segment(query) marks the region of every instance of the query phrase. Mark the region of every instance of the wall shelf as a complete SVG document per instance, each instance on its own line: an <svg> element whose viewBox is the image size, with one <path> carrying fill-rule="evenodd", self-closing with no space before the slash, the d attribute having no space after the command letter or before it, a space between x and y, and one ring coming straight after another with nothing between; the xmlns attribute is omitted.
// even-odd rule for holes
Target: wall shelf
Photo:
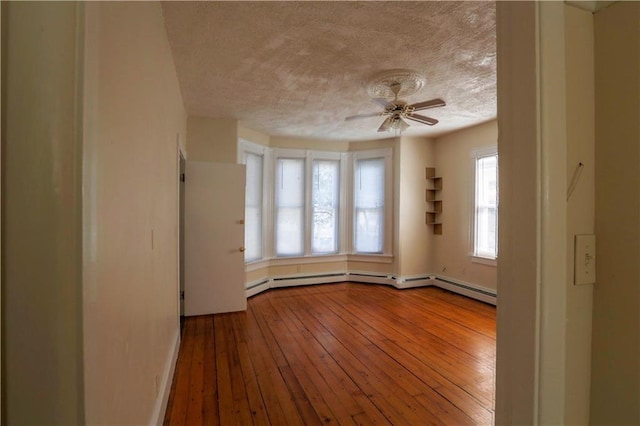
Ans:
<svg viewBox="0 0 640 426"><path fill-rule="evenodd" d="M425 220L426 224L433 227L433 233L436 235L442 235L442 230L441 215L443 207L443 203L441 199L441 192L443 185L443 181L442 177L436 176L436 171L434 167L426 167L425 171L425 175L427 183L426 194L427 210L425 214Z"/></svg>

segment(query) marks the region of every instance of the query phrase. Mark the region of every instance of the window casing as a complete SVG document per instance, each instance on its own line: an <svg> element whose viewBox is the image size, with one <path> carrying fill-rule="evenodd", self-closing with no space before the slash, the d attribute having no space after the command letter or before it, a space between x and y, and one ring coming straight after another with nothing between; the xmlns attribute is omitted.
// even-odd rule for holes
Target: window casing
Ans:
<svg viewBox="0 0 640 426"><path fill-rule="evenodd" d="M255 153L245 152L244 157L246 168L245 210L245 262L255 261L262 258L262 248L263 234L262 230L263 216L263 166L264 160L263 156Z"/></svg>
<svg viewBox="0 0 640 426"><path fill-rule="evenodd" d="M299 256L304 254L305 232L305 160L298 158L277 158L276 162L275 185L275 215L276 219L275 230L276 256Z"/></svg>
<svg viewBox="0 0 640 426"><path fill-rule="evenodd" d="M367 256L367 261L392 262L392 199L392 148L349 152L328 152L296 149L270 148L240 139L238 154L239 162L247 164L247 192L251 191L250 185L255 179L250 174L257 158L262 159L262 195L260 200L247 194L247 210L257 210L249 204L261 204L262 209L256 221L261 223L260 234L260 255L248 255L254 253L249 246L252 239L245 234L247 246L245 260L250 271L267 265L263 262L276 265L286 265L321 261L317 258L340 260L331 256L347 256L363 260L360 256ZM368 166L382 163L382 176L377 175L377 204L369 205L358 203L358 213L367 215L370 232L366 241L376 241L362 247L356 240L356 235L363 237L356 229L355 176L356 167L363 166L361 177L367 179L371 174ZM246 211L246 232L254 235L257 227L251 224L249 218L258 214ZM373 194L363 194L370 201ZM254 182L253 187L261 185Z"/></svg>
<svg viewBox="0 0 640 426"><path fill-rule="evenodd" d="M313 178L311 191L312 198L311 254L334 254L339 252L340 186L340 160L313 160L312 171Z"/></svg>
<svg viewBox="0 0 640 426"><path fill-rule="evenodd" d="M354 253L372 253L379 254L383 252L384 242L385 187L384 170L384 158L356 159L354 173Z"/></svg>
<svg viewBox="0 0 640 426"><path fill-rule="evenodd" d="M479 258L493 260L497 259L498 247L498 154L494 147L493 149L476 153L474 158L475 184L473 235L473 256Z"/></svg>

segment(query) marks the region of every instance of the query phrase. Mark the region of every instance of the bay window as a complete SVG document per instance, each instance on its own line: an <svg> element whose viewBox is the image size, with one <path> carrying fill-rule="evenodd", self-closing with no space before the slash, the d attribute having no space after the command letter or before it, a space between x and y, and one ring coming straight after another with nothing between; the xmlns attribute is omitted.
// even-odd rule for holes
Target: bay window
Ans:
<svg viewBox="0 0 640 426"><path fill-rule="evenodd" d="M372 256L391 255L392 204L391 161L391 149L354 151L350 152L326 152L295 149L271 148L240 140L238 160L245 164L247 174L245 204L245 262L253 264L252 268L259 268L263 261L272 260L284 265L294 262L307 262L301 258L359 255Z"/></svg>

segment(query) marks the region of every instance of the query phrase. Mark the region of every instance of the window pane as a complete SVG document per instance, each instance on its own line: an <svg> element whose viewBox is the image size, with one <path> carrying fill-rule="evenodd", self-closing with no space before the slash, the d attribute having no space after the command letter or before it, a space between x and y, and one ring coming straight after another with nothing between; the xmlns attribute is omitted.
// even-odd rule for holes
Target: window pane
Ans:
<svg viewBox="0 0 640 426"><path fill-rule="evenodd" d="M356 160L354 179L355 186L354 192L355 216L354 220L355 226L355 235L354 250L359 253L379 253L383 252L384 228L384 203L385 199L384 188L384 158Z"/></svg>
<svg viewBox="0 0 640 426"><path fill-rule="evenodd" d="M474 245L474 254L481 257L496 258L497 254L497 235L498 229L497 225L498 215L498 174L497 155L483 157L476 159L476 209Z"/></svg>
<svg viewBox="0 0 640 426"><path fill-rule="evenodd" d="M315 160L313 164L312 210L312 253L317 254L336 253L338 249L337 239L338 223L339 187L339 161Z"/></svg>
<svg viewBox="0 0 640 426"><path fill-rule="evenodd" d="M263 171L263 157L256 154L246 153L246 182L245 205L245 261L256 260L262 258L262 193Z"/></svg>
<svg viewBox="0 0 640 426"><path fill-rule="evenodd" d="M304 159L278 159L276 169L276 249L276 254L280 256L301 255L304 251Z"/></svg>

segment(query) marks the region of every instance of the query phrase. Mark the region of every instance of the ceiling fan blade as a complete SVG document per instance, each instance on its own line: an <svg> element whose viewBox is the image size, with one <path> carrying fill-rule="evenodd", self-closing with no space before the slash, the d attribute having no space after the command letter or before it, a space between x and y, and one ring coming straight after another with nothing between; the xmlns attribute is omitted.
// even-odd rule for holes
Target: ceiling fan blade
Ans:
<svg viewBox="0 0 640 426"><path fill-rule="evenodd" d="M424 115L415 114L411 114L406 116L407 119L413 120L421 123L426 124L431 126L437 124L439 121L430 117L422 116Z"/></svg>
<svg viewBox="0 0 640 426"><path fill-rule="evenodd" d="M392 110L396 108L395 104L385 99L380 98L376 98L372 100L386 110Z"/></svg>
<svg viewBox="0 0 640 426"><path fill-rule="evenodd" d="M409 106L411 107L416 111L439 107L446 106L446 103L441 99L432 99L432 100L416 103Z"/></svg>
<svg viewBox="0 0 640 426"><path fill-rule="evenodd" d="M382 114L379 112L375 112L377 113L360 114L352 116L347 117L346 116L345 121L355 120L354 119L368 118L378 116Z"/></svg>
<svg viewBox="0 0 640 426"><path fill-rule="evenodd" d="M393 117L391 115L384 120L380 126L377 131L379 132L383 132L389 130L391 127Z"/></svg>

